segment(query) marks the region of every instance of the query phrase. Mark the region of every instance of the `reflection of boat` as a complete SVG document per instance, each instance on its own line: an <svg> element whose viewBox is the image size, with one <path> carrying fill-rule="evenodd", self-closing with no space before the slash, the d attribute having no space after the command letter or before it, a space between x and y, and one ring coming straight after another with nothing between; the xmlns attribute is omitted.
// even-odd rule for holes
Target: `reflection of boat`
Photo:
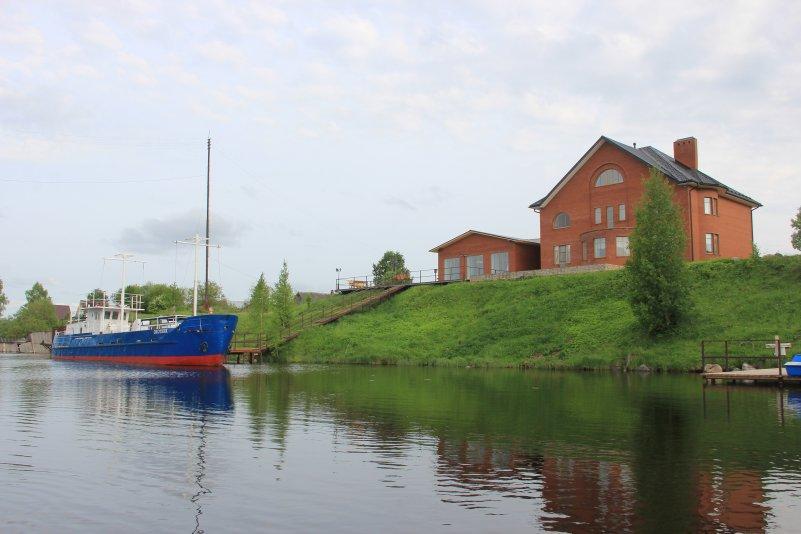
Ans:
<svg viewBox="0 0 801 534"><path fill-rule="evenodd" d="M792 411L799 416L801 416L801 390L793 389L788 389L786 403L787 408Z"/></svg>
<svg viewBox="0 0 801 534"><path fill-rule="evenodd" d="M161 367L150 368L118 366L110 367L103 364L89 362L80 364L67 364L81 370L80 390L87 395L87 404L93 404L111 412L125 412L131 414L152 410L154 406L159 406L162 411L169 412L173 408L192 413L215 413L231 411L233 407L233 397L229 370L224 367L185 367L179 371Z"/></svg>

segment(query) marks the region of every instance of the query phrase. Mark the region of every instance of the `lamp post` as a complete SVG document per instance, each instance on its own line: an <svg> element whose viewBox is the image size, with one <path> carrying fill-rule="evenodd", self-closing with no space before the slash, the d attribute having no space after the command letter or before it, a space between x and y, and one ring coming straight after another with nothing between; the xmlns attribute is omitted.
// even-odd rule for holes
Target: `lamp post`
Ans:
<svg viewBox="0 0 801 534"><path fill-rule="evenodd" d="M340 274L342 269L339 267L337 267L336 270L337 275L336 282L336 291L339 292L339 290Z"/></svg>

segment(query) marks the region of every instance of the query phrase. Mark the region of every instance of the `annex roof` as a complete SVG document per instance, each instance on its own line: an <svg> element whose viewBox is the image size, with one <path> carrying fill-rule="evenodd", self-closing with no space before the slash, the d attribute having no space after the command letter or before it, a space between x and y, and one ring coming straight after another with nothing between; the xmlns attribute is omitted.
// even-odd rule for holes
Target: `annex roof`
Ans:
<svg viewBox="0 0 801 534"><path fill-rule="evenodd" d="M650 167L654 167L663 173L669 178L681 185L694 185L702 187L710 187L723 189L724 195L754 207L761 207L759 202L733 189L699 170L690 168L678 162L672 157L650 146L638 148L626 145L602 135L596 142L569 171L546 196L530 205L529 207L536 210L545 206L604 143L608 143L629 154Z"/></svg>
<svg viewBox="0 0 801 534"><path fill-rule="evenodd" d="M540 244L540 239L525 239L517 238L484 232L473 230L471 229L455 237L450 240L431 249L430 252L437 252L441 249L472 235L478 235L521 244L529 245Z"/></svg>

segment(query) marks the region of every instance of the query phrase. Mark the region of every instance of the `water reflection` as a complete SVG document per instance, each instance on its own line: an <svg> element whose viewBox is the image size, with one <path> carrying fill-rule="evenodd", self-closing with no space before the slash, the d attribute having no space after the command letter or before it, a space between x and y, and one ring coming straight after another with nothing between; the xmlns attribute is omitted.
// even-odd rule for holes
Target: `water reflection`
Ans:
<svg viewBox="0 0 801 534"><path fill-rule="evenodd" d="M236 367L233 371L148 369L24 360L11 365L0 358L0 485L10 490L0 504L0 517L11 517L11 530L45 530L56 518L71 514L89 530L106 531L136 523L143 530L222 531L234 524L243 530L320 530L336 519L336 530L394 530L402 517L404 530L540 530L566 532L611 531L733 531L756 532L794 528L793 507L801 495L801 416L801 389L780 394L769 388L701 388L696 377L539 373L445 369L342 367ZM45 514L33 503L51 502ZM270 505L254 506L254 496Z"/></svg>
<svg viewBox="0 0 801 534"><path fill-rule="evenodd" d="M723 389L707 392L706 420L701 405L701 389L694 377L627 378L539 375L532 387L532 376L521 373L480 373L426 372L391 370L385 373L356 368L332 372L275 372L251 375L234 383L245 391L254 420L277 424L273 437L286 436L302 405L305 415L311 408L326 412L349 440L349 447L367 447L392 457L392 469L405 469L403 450L419 440L420 433L435 438L437 492L443 503L503 516L511 499L531 502L530 511L538 528L556 531L689 531L704 530L765 531L770 513L763 478L790 452L793 470L799 468L798 452L789 445L798 443L800 428L796 425L788 436L777 424L775 398L770 391L747 389L741 394ZM747 413L762 412L764 417L755 421ZM253 429L255 442L260 440L261 427ZM389 487L404 487L386 478Z"/></svg>

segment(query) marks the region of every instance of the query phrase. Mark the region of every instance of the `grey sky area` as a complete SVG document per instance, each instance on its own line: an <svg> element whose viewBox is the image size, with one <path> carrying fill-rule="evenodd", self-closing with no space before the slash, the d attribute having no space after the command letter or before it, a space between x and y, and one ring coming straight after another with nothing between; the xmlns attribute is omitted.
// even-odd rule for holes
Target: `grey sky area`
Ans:
<svg viewBox="0 0 801 534"><path fill-rule="evenodd" d="M119 265L102 266L101 258L123 250L138 254L148 265L132 268L131 280L191 284L191 247L175 248L174 241L204 230L205 136L212 136L212 234L224 248L212 255L212 275L232 299L243 299L262 270L272 282L286 258L295 289L330 291L339 266L345 274L365 274L387 248L403 252L411 269L435 267L430 248L470 228L519 237L538 237L538 216L526 207L549 190L600 135L672 153L672 140L691 135L699 139L700 169L765 204L755 212L755 238L763 252L789 252L789 221L801 202L801 173L798 162L801 115L801 3L782 1L726 2L537 2L533 1L241 2L124 2L1 2L0 11L0 272L14 312L35 280L43 281L57 303L73 303L94 286L118 287Z"/></svg>

